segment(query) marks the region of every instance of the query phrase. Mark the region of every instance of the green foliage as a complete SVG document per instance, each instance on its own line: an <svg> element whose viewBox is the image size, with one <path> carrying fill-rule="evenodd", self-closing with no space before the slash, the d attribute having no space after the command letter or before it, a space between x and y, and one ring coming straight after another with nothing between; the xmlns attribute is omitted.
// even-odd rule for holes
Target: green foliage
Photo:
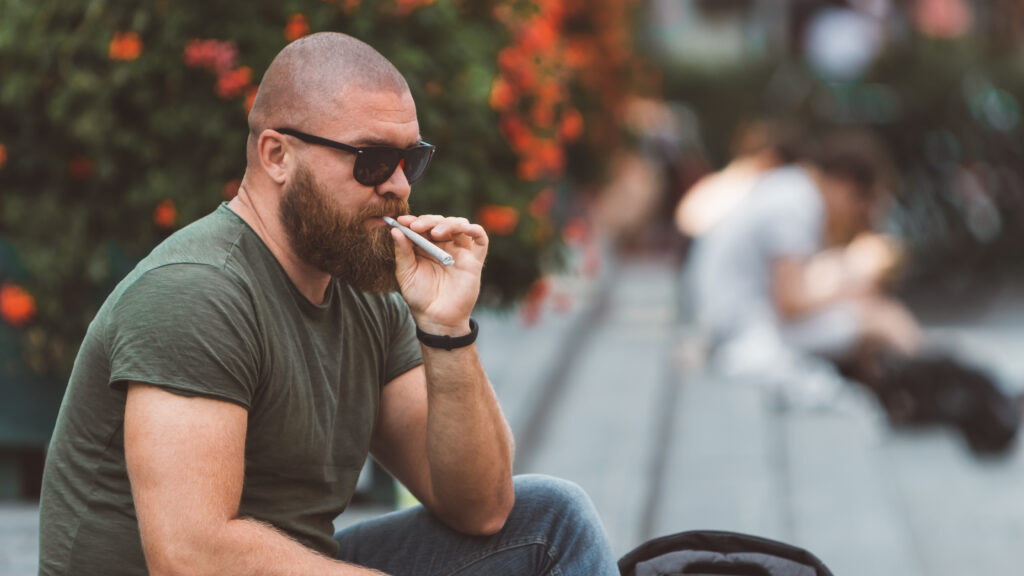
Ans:
<svg viewBox="0 0 1024 576"><path fill-rule="evenodd" d="M540 273L541 258L550 251L551 235L538 235L536 222L524 208L542 184L516 181L516 158L500 133L487 96L497 73L496 56L509 39L507 30L493 18L493 2L375 2L329 2L313 0L184 3L172 1L52 0L0 0L0 143L6 148L6 163L0 166L0 241L13 248L13 257L0 260L0 281L20 282L36 298L36 316L23 330L27 359L35 371L66 374L85 328L112 287L148 251L176 229L212 211L225 197L225 186L243 174L246 131L245 89L224 98L217 94L218 77L209 70L185 65L184 51L192 39L231 41L237 49L236 67L250 67L254 86L276 53L286 44L285 29L294 13L305 15L310 32L331 30L349 33L374 45L405 74L417 103L422 135L439 148L428 177L416 185L411 201L414 213L440 213L473 217L482 205L493 203L518 207L522 217L513 234L493 239L484 281L487 303L508 304L524 293ZM129 39L118 56L114 52L118 33L137 33L138 47Z"/></svg>

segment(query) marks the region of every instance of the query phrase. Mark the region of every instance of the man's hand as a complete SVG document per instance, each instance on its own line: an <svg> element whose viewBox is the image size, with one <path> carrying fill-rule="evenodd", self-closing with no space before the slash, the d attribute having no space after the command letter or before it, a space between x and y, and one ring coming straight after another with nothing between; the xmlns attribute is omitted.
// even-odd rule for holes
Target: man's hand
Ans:
<svg viewBox="0 0 1024 576"><path fill-rule="evenodd" d="M483 228L462 218L433 215L416 216L406 215L398 218L399 222L425 237L453 256L455 264L447 268L415 247L398 229L392 229L391 234L395 242L396 264L396 275L401 292L420 328L427 332L436 334L461 335L468 330L468 319L476 303L480 289L480 278L488 246L488 238Z"/></svg>

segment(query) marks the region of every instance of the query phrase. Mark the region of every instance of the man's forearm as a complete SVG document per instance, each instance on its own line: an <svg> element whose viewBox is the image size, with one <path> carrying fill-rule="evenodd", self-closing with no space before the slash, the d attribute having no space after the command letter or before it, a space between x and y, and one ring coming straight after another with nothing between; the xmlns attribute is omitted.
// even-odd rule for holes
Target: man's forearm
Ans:
<svg viewBox="0 0 1024 576"><path fill-rule="evenodd" d="M427 448L431 479L438 514L455 528L468 533L493 533L502 526L513 503L512 469L513 447L511 433L481 364L475 345L450 351L423 347L428 393Z"/></svg>
<svg viewBox="0 0 1024 576"><path fill-rule="evenodd" d="M383 574L376 571L331 559L316 552L293 540L270 525L252 519L241 518L228 521L223 528L212 535L198 536L185 546L145 546L148 567L154 576L201 575L216 575L220 576L241 575L327 574L341 576L366 576Z"/></svg>

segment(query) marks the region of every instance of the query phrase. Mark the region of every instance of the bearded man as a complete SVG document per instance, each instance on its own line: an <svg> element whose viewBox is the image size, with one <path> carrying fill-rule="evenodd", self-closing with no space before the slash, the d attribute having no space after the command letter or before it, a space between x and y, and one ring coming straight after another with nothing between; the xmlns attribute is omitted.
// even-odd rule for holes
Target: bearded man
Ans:
<svg viewBox="0 0 1024 576"><path fill-rule="evenodd" d="M250 114L246 171L237 197L163 242L113 291L90 326L72 375L47 458L41 506L41 574L369 574L618 574L607 539L587 496L570 483L540 476L512 478L512 437L474 347L478 327L469 317L477 299L488 242L484 229L461 218L407 215L411 184L423 175L434 148L421 140L413 99L402 75L372 47L342 34L324 32L287 45L267 70ZM347 505L368 452L408 487L424 506L380 517L335 534L331 523ZM383 221L390 215L453 255L455 265L442 267Z"/></svg>

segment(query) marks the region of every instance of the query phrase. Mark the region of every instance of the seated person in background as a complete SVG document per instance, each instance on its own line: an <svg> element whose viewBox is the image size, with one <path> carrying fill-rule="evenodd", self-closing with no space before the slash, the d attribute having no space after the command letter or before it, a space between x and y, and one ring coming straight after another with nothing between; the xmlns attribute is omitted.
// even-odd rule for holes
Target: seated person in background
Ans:
<svg viewBox="0 0 1024 576"><path fill-rule="evenodd" d="M804 160L768 172L736 209L697 240L693 262L694 302L698 319L716 348L755 332L768 335L787 348L839 361L854 361L861 351L878 348L906 355L915 352L920 338L916 321L901 304L885 296L881 288L898 260L889 239L865 236L886 205L890 169L879 142L865 131L845 129L830 133L813 145Z"/></svg>

